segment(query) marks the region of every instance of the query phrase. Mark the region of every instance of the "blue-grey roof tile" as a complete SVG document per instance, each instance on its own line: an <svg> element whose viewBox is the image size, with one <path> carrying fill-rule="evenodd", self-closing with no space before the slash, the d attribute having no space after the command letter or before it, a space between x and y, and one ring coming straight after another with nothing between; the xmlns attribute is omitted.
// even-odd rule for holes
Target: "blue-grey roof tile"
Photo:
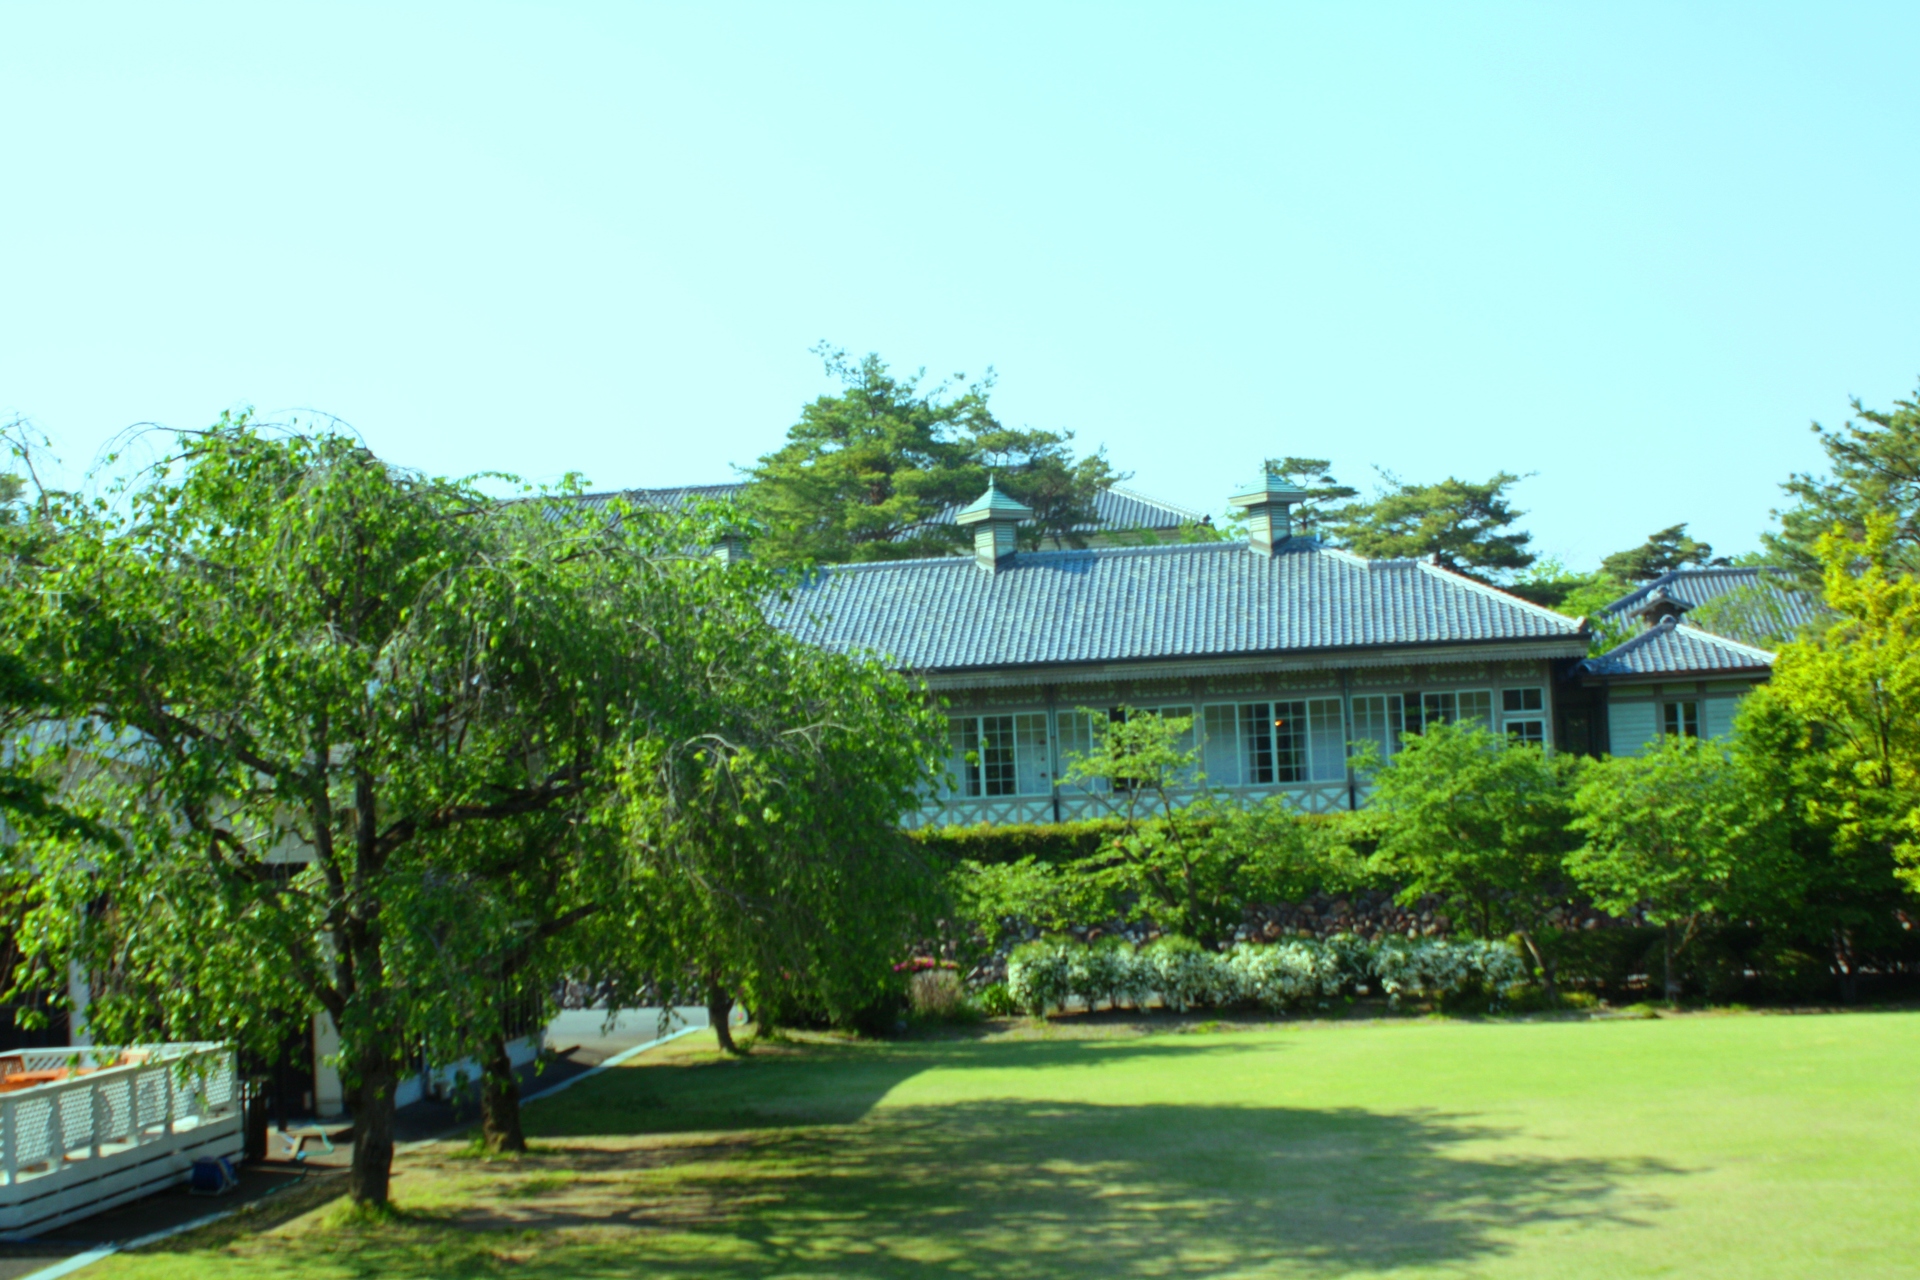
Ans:
<svg viewBox="0 0 1920 1280"><path fill-rule="evenodd" d="M1182 525L1207 523L1208 515L1138 493L1119 485L1101 490L1095 497L1096 522L1075 527L1074 532L1083 534L1144 529L1166 532L1176 531ZM743 487L741 483L611 491L584 495L579 501L590 506L608 506L615 500L676 512L693 500L728 501L738 497ZM953 524L962 508L956 505L933 516L934 523Z"/></svg>
<svg viewBox="0 0 1920 1280"><path fill-rule="evenodd" d="M1770 672L1774 655L1767 651L1687 626L1669 618L1598 657L1583 662L1580 669L1588 675L1611 677L1718 673L1760 675Z"/></svg>
<svg viewBox="0 0 1920 1280"><path fill-rule="evenodd" d="M1730 567L1684 568L1667 572L1601 609L1600 616L1610 618L1636 613L1656 590L1662 591L1691 614L1703 605L1724 600L1724 607L1708 611L1712 620L1688 618L1697 628L1747 643L1765 642L1776 636L1788 636L1823 616L1825 609L1818 598L1796 588L1784 571L1762 567Z"/></svg>
<svg viewBox="0 0 1920 1280"><path fill-rule="evenodd" d="M796 633L831 648L880 652L902 667L928 672L1075 663L1300 653L1314 650L1532 640L1582 640L1576 621L1418 560L1369 561L1295 538L1273 557L1255 555L1239 542L1022 553L993 573L962 557L837 566L818 571L777 612L777 619Z"/></svg>

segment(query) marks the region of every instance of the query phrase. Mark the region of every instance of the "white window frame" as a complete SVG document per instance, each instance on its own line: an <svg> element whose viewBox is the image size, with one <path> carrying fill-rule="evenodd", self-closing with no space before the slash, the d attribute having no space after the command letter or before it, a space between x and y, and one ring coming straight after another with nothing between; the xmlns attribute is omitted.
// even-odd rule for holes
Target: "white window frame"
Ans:
<svg viewBox="0 0 1920 1280"><path fill-rule="evenodd" d="M1695 698L1662 699L1660 705L1660 732L1662 736L1675 736L1688 737L1698 740L1702 734L1702 699ZM1691 730L1689 734L1687 709L1691 709ZM1669 727L1669 720L1675 722L1673 727Z"/></svg>
<svg viewBox="0 0 1920 1280"><path fill-rule="evenodd" d="M1547 749L1551 746L1548 730L1549 711L1548 695L1545 686L1519 686L1501 690L1500 727L1503 734ZM1540 704L1536 709L1523 706L1510 710L1506 704L1510 695L1520 695L1519 701L1524 704L1526 694L1538 694Z"/></svg>
<svg viewBox="0 0 1920 1280"><path fill-rule="evenodd" d="M1052 739L1045 712L976 713L949 717L949 769L958 784L947 791L948 798L985 800L1049 794L1052 788L1053 762ZM990 778L987 747L988 721L995 722L994 731L1005 730L1007 760L998 763L1005 771L1005 776ZM1040 742L1033 742L1031 720L1040 720ZM1028 730L1023 744L1022 728ZM1035 779L1045 779L1044 786Z"/></svg>

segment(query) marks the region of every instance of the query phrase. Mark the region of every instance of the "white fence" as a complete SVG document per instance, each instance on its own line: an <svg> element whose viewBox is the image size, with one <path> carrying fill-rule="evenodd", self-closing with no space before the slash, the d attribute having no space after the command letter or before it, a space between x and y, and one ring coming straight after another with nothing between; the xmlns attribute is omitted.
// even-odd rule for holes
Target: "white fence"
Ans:
<svg viewBox="0 0 1920 1280"><path fill-rule="evenodd" d="M48 1230L183 1179L197 1155L237 1155L242 1147L239 1089L232 1047L214 1043L178 1043L113 1049L104 1047L36 1050L0 1054L0 1234L17 1236Z"/></svg>

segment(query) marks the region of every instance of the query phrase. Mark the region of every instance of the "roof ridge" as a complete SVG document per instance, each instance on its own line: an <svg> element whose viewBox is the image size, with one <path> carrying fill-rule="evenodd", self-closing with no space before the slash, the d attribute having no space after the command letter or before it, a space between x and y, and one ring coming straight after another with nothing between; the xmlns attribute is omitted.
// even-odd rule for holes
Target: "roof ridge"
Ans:
<svg viewBox="0 0 1920 1280"><path fill-rule="evenodd" d="M1019 550L1015 555L1015 564L1044 558L1099 557L1114 558L1185 553L1206 553L1229 548L1246 549L1245 541L1221 541L1165 543L1136 546L1095 546L1080 548L1045 548L1037 550ZM886 560L851 562L817 566L823 570L877 569L930 564L975 564L972 552L940 556L908 557ZM1299 550L1330 550L1316 545Z"/></svg>
<svg viewBox="0 0 1920 1280"><path fill-rule="evenodd" d="M1413 561L1422 570L1431 574L1444 575L1482 593L1519 606L1545 619L1572 624L1576 634L1586 629L1582 620L1564 615L1445 566L1432 559L1423 558Z"/></svg>
<svg viewBox="0 0 1920 1280"><path fill-rule="evenodd" d="M1192 517L1195 522L1206 517L1206 513L1147 494L1119 483L1103 486L1107 492L1114 493L1184 516Z"/></svg>
<svg viewBox="0 0 1920 1280"><path fill-rule="evenodd" d="M1777 659L1777 652L1768 650L1676 621L1672 630L1685 632L1691 637L1763 658L1771 663Z"/></svg>

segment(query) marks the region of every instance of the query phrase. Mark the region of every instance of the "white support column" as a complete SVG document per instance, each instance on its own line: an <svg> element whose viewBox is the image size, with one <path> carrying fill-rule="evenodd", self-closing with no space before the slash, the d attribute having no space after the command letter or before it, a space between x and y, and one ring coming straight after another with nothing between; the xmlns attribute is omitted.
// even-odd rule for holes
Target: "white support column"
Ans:
<svg viewBox="0 0 1920 1280"><path fill-rule="evenodd" d="M315 1017L313 1031L313 1056L315 1089L314 1108L316 1116L329 1117L339 1115L345 1111L344 1089L338 1068L330 1061L339 1051L340 1041L337 1029L330 1015L323 1013Z"/></svg>

